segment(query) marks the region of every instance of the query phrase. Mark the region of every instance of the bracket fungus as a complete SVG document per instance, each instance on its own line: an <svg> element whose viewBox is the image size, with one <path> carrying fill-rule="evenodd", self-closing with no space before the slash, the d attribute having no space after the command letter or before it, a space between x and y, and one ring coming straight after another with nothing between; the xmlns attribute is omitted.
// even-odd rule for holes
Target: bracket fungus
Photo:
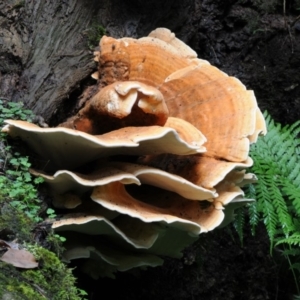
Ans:
<svg viewBox="0 0 300 300"><path fill-rule="evenodd" d="M162 264L161 256L180 257L182 249L196 240L199 234L226 225L233 220L235 208L253 200L245 198L241 186L257 179L253 174L246 174L245 170L253 164L249 154L250 143L254 143L259 135L266 133L265 121L258 107L253 91L249 91L238 79L229 76L207 62L197 58L197 54L167 29L160 27L141 39L102 37L99 52L95 52L95 60L99 63L97 72L92 76L98 80L93 95L86 98L84 108L56 128L44 128L22 121L7 120L3 131L14 137L19 136L39 155L49 162L47 171L32 170L33 174L44 178L52 192L54 206L61 210L62 217L53 222L53 229L68 237L64 257L66 261L79 258L87 259L83 269L93 277L112 276L114 272L142 266L154 266Z"/></svg>
<svg viewBox="0 0 300 300"><path fill-rule="evenodd" d="M108 86L102 88L99 92L94 95L86 106L78 112L76 116L71 118L59 126L72 128L92 134L100 134L125 127L134 126L149 126L154 125L163 126L167 121L169 113L162 94L159 90L151 86L135 81L127 81L123 82L116 82Z"/></svg>

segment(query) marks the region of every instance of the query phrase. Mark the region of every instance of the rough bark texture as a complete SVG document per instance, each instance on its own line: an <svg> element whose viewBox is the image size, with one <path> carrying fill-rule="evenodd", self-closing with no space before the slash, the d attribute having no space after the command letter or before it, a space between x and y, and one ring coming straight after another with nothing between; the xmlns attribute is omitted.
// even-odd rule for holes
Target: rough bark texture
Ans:
<svg viewBox="0 0 300 300"><path fill-rule="evenodd" d="M88 38L89 30L96 24L104 26L107 34L115 37L130 36L138 37L147 34L153 29L159 26L165 26L175 30L181 27L188 19L190 11L194 9L192 0L154 1L95 0L89 1L81 0L51 1L27 0L23 1L9 0L0 0L0 97L15 101L21 101L36 113L44 117L46 121L55 119L55 115L70 110L76 103L70 95L75 89L79 92L82 80L89 77L95 67L92 52L88 46Z"/></svg>

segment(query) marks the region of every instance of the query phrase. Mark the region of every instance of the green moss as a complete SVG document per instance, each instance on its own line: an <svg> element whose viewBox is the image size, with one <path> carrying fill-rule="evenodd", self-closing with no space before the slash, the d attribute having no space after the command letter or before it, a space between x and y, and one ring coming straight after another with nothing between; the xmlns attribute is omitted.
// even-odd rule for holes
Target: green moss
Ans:
<svg viewBox="0 0 300 300"><path fill-rule="evenodd" d="M0 228L4 229L5 228L9 228L12 233L12 238L28 242L31 240L31 231L34 225L33 221L23 212L21 212L17 209L15 207L11 206L9 202L7 202L3 204L0 199L0 206L1 204L0 213Z"/></svg>
<svg viewBox="0 0 300 300"><path fill-rule="evenodd" d="M33 253L39 262L39 266L37 269L23 270L18 271L13 267L4 263L0 263L1 272L0 277L0 296L3 296L7 291L13 295L13 299L33 299L70 300L81 300L86 293L76 287L76 280L73 275L71 270L63 263L59 259L54 253L39 246L28 245L27 249Z"/></svg>
<svg viewBox="0 0 300 300"><path fill-rule="evenodd" d="M95 22L93 22L91 26L88 30L87 32L88 44L89 49L93 50L93 49L99 45L99 42L102 37L106 34L106 32L105 28L101 25Z"/></svg>
<svg viewBox="0 0 300 300"><path fill-rule="evenodd" d="M1 272L0 275L0 292L1 300L5 295L7 299L22 300L26 300L35 299L39 300L41 299L45 300L45 298L40 295L34 288L34 282L30 283L22 280L21 273L17 271L14 267L4 263L0 263Z"/></svg>
<svg viewBox="0 0 300 300"><path fill-rule="evenodd" d="M13 296L15 300L17 296L17 300L18 299L28 299L28 300L32 299L41 300L45 299L44 297L39 295L34 289L27 284L14 282L15 283L7 285L7 292L10 292ZM20 297L17 295L23 295Z"/></svg>
<svg viewBox="0 0 300 300"><path fill-rule="evenodd" d="M11 9L18 9L25 6L25 2L26 1L22 0L20 1L19 1L11 7L13 8Z"/></svg>
<svg viewBox="0 0 300 300"><path fill-rule="evenodd" d="M61 243L63 239L52 232L47 225L44 225L42 216L47 215L46 211L47 205L39 198L37 188L41 181L39 178L33 179L29 171L30 163L28 157L21 154L22 145L18 144L9 145L9 142L5 134L0 134L0 167L1 171L0 180L0 227L2 236L0 238L9 240L16 239L18 243L34 254L39 263L39 267L35 269L18 269L10 265L0 261L0 299L17 300L43 300L47 299L56 300L77 300L84 299L86 293L76 287L76 280L72 273L72 270L62 263L58 256L62 251ZM24 110L23 105L19 103L6 103L0 99L0 129L3 125L4 119L14 119L29 120L33 117L32 112L28 110ZM49 249L41 247L38 243L42 244ZM37 234L40 230L43 234ZM50 251L51 248L55 253Z"/></svg>

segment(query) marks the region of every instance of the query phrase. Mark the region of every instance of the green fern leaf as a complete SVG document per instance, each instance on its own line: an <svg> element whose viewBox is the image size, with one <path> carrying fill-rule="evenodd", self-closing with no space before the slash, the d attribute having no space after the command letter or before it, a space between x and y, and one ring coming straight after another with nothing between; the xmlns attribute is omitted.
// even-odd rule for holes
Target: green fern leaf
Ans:
<svg viewBox="0 0 300 300"><path fill-rule="evenodd" d="M300 263L298 262L296 263L294 263L290 265L289 269L293 269L299 271L300 269Z"/></svg>
<svg viewBox="0 0 300 300"><path fill-rule="evenodd" d="M298 248L290 248L288 249L284 249L282 252L283 255L286 256L300 256L300 249Z"/></svg>
<svg viewBox="0 0 300 300"><path fill-rule="evenodd" d="M233 224L233 225L237 232L242 246L243 244L243 230L245 222L245 211L244 207L240 207L242 208L238 208L235 212L235 218Z"/></svg>
<svg viewBox="0 0 300 300"><path fill-rule="evenodd" d="M293 246L300 246L300 233L296 233L291 236L283 239L280 239L280 240L276 242L275 246L277 246L281 244L287 244Z"/></svg>
<svg viewBox="0 0 300 300"><path fill-rule="evenodd" d="M281 238L287 238L293 233L298 232L293 218L295 215L300 216L300 155L300 147L299 149L300 141L298 138L300 131L300 121L292 125L282 126L274 121L266 111L264 114L268 129L268 133L265 137L259 138L256 144L251 147L250 156L254 159L254 164L250 171L256 174L258 178L258 182L252 190L251 198L258 200L249 207L248 211L250 218L250 224L254 227L258 225L258 220L263 219L272 245L276 236L281 236Z"/></svg>
<svg viewBox="0 0 300 300"><path fill-rule="evenodd" d="M260 215L257 209L257 204L256 202L252 202L246 205L247 210L249 219L249 222L251 226L251 232L253 236L255 235L255 231L258 224L260 220ZM249 185L245 187L245 194L246 198L253 199L257 198L256 197L256 193L255 184L249 184Z"/></svg>

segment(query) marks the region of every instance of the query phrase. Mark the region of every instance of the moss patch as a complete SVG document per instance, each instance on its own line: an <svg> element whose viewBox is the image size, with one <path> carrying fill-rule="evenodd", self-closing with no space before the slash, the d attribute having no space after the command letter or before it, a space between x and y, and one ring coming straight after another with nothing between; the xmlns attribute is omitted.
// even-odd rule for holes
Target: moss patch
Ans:
<svg viewBox="0 0 300 300"><path fill-rule="evenodd" d="M76 279L73 275L71 269L61 262L59 257L62 251L62 237L53 234L50 224L44 221L44 216L51 217L56 216L47 212L47 204L40 198L37 189L38 184L42 182L40 178L33 179L28 171L31 165L27 156L23 154L24 146L17 142L13 142L8 140L5 134L1 133L0 136L0 239L7 241L13 241L34 254L39 263L39 267L35 269L20 269L6 263L0 261L0 299L5 300L29 300L33 299L37 300L41 299L66 300L75 300L84 299L86 292L76 287ZM32 117L32 112L24 109L22 104L6 102L0 99L0 128L2 128L4 119L13 119L30 120ZM0 251L0 257L4 253Z"/></svg>

